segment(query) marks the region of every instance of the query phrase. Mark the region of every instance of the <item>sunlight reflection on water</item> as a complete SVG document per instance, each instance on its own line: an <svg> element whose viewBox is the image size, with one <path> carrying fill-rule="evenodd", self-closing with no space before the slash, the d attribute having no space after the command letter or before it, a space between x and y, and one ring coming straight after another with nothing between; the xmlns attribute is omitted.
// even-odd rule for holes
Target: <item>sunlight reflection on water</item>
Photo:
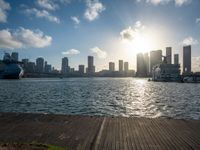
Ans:
<svg viewBox="0 0 200 150"><path fill-rule="evenodd" d="M117 116L126 116L149 117L151 118L162 117L183 118L188 119L200 119L200 84L163 83L153 82L148 82L147 79L125 78L71 78L67 79L37 79L7 80L0 80L0 112L24 112L45 113L68 114L100 115Z"/></svg>

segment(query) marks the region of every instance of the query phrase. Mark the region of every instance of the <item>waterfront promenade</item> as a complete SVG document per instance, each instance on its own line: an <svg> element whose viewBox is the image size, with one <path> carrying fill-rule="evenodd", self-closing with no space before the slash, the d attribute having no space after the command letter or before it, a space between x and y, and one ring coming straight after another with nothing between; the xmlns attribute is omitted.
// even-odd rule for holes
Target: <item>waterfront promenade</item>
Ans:
<svg viewBox="0 0 200 150"><path fill-rule="evenodd" d="M185 150L191 149L192 150L200 150L200 121L194 120L185 120L163 119L132 118L120 117L105 117L75 116L55 115L8 113L0 113L0 143L15 142L33 142L50 144L59 146L65 148L73 149L92 150L130 150L134 149L139 150L147 150L151 149L160 150L166 150L164 149L174 150L178 149Z"/></svg>

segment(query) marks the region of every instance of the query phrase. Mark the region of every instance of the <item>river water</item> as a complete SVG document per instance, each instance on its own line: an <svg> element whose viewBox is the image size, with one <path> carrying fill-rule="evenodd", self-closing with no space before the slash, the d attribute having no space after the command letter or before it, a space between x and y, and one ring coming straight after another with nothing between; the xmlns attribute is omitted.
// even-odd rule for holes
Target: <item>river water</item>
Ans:
<svg viewBox="0 0 200 150"><path fill-rule="evenodd" d="M59 79L55 78L51 79L43 79L38 79L7 80L0 80L0 112L14 112L37 113L65 114L76 115L98 115L109 116L146 117L151 118L162 117L182 119L200 119L200 84L172 83L162 82L148 82L147 79L129 78L75 78Z"/></svg>

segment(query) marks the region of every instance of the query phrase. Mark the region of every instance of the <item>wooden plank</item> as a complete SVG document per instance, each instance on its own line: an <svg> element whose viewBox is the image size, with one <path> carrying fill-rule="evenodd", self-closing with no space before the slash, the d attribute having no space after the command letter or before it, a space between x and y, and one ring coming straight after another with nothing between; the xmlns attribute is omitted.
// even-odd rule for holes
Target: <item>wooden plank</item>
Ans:
<svg viewBox="0 0 200 150"><path fill-rule="evenodd" d="M200 150L200 121L188 120L159 119L135 118L114 117L76 116L34 114L5 113L0 113L0 142L29 142L34 141L44 143L81 150L103 150L101 149L110 150L130 150L134 149L139 150L165 150L175 149L173 150L185 149Z"/></svg>

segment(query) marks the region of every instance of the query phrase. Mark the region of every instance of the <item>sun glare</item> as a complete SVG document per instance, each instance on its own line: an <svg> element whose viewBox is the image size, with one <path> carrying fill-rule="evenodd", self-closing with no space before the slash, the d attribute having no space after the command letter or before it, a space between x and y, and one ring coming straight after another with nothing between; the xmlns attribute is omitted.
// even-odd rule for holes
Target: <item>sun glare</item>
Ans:
<svg viewBox="0 0 200 150"><path fill-rule="evenodd" d="M141 34L137 34L139 35L135 36L135 38L126 45L128 49L128 53L131 54L144 53L150 51L153 47L154 42L153 38L148 36L149 35Z"/></svg>

